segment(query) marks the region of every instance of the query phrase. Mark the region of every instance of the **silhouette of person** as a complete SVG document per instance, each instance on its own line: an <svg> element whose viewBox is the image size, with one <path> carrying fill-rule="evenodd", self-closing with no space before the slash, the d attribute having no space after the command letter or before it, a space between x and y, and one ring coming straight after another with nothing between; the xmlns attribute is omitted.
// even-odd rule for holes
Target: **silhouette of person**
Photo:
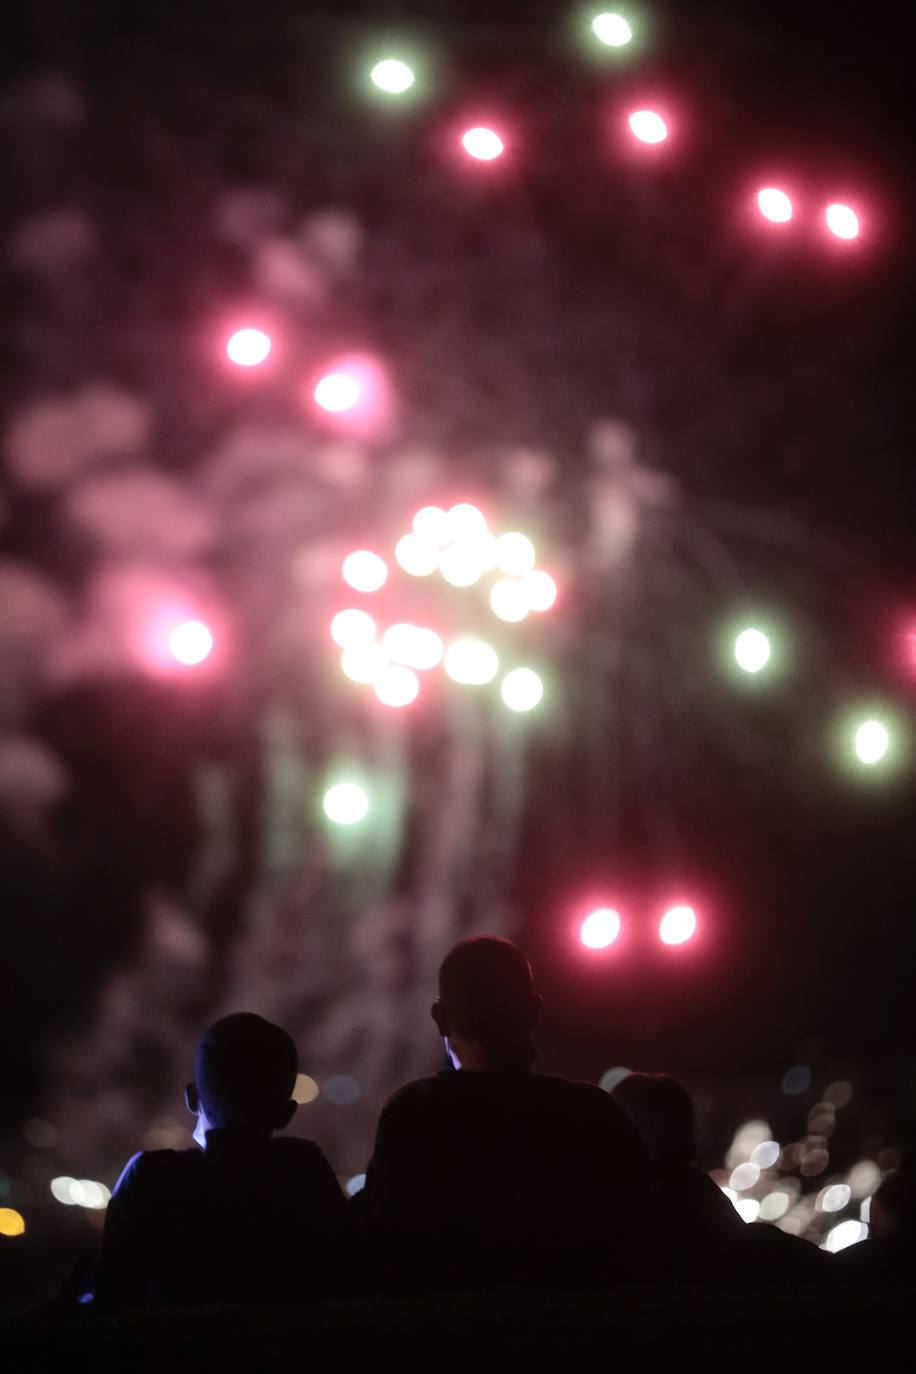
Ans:
<svg viewBox="0 0 916 1374"><path fill-rule="evenodd" d="M485 935L460 942L443 961L432 1015L454 1070L411 1083L394 1094L380 1114L374 1150L358 1205L378 1283L422 1288L471 1289L520 1284L555 1287L593 1287L630 1271L632 1239L645 1177L645 1154L625 1114L598 1087L532 1073L533 1035L541 1005L525 955L510 941Z"/></svg>
<svg viewBox="0 0 916 1374"><path fill-rule="evenodd" d="M847 1247L836 1254L831 1269L838 1277L850 1279L871 1279L911 1283L916 1273L916 1172L905 1167L887 1174L872 1198L869 1216L870 1233L867 1239Z"/></svg>
<svg viewBox="0 0 916 1374"><path fill-rule="evenodd" d="M96 1305L111 1307L289 1300L333 1290L346 1216L346 1201L328 1161L317 1144L298 1138L271 1138L291 1121L296 1105L292 1099L299 1059L293 1041L283 1029L251 1013L235 1013L214 1023L201 1038L195 1058L195 1080L186 1087L187 1106L197 1117L194 1137L200 1149L139 1152L128 1162L113 1193L106 1216L96 1287Z"/></svg>

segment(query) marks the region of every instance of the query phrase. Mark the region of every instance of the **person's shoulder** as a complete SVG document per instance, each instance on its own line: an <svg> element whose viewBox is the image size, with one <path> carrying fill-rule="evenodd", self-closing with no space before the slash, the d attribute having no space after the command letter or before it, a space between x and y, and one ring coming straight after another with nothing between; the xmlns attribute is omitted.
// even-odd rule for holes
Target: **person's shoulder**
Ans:
<svg viewBox="0 0 916 1374"><path fill-rule="evenodd" d="M624 1117L622 1110L606 1091L596 1085L583 1081L548 1075L531 1075L531 1081L545 1097L549 1096L572 1107L611 1117Z"/></svg>
<svg viewBox="0 0 916 1374"><path fill-rule="evenodd" d="M183 1150L164 1149L138 1152L129 1159L121 1174L114 1190L115 1194L144 1194L161 1187L179 1176L185 1176L200 1166L198 1162L204 1158L202 1152L193 1148Z"/></svg>
<svg viewBox="0 0 916 1374"><path fill-rule="evenodd" d="M399 1122L427 1115L430 1111L434 1112L449 1095L452 1085L448 1080L458 1078L457 1074L445 1073L438 1075L415 1080L396 1089L384 1103L379 1120L387 1126L394 1122Z"/></svg>
<svg viewBox="0 0 916 1374"><path fill-rule="evenodd" d="M295 1136L273 1136L268 1147L272 1161L286 1168L306 1168L326 1164L326 1157L321 1147L315 1142L306 1138Z"/></svg>

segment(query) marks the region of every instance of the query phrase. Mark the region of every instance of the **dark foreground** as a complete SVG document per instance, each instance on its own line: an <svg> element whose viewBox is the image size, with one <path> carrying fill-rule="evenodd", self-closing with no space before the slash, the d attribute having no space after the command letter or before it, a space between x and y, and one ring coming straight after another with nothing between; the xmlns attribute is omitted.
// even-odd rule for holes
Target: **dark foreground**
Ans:
<svg viewBox="0 0 916 1374"><path fill-rule="evenodd" d="M606 1295L509 1293L406 1299L360 1299L291 1308L216 1308L198 1311L163 1311L127 1317L99 1317L89 1313L17 1318L5 1324L0 1340L6 1370L165 1371L265 1371L357 1369L435 1374L443 1368L463 1368L474 1374L503 1368L601 1371L627 1369L682 1372L767 1368L778 1374L792 1370L879 1371L914 1368L916 1288L866 1285L737 1288L699 1286L635 1287Z"/></svg>

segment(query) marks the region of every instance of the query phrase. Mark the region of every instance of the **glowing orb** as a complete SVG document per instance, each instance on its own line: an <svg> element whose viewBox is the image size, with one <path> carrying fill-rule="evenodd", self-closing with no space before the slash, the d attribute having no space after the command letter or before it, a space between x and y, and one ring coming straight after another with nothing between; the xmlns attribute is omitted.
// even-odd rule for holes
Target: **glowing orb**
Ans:
<svg viewBox="0 0 916 1374"><path fill-rule="evenodd" d="M661 920L659 930L659 936L663 944L676 945L684 943L692 937L695 931L697 922L695 912L691 907L684 905L677 905L666 911Z"/></svg>
<svg viewBox="0 0 916 1374"><path fill-rule="evenodd" d="M453 537L450 530L448 514L443 508L436 506L427 506L418 511L414 516L412 522L413 531L425 543L441 548Z"/></svg>
<svg viewBox="0 0 916 1374"><path fill-rule="evenodd" d="M358 550L347 555L342 564L342 577L355 590L365 593L373 593L383 586L388 576L388 567L379 555L367 550Z"/></svg>
<svg viewBox="0 0 916 1374"><path fill-rule="evenodd" d="M499 660L496 651L484 641L471 637L465 637L452 642L446 651L444 663L446 673L455 682L464 685L483 685L493 680L499 671Z"/></svg>
<svg viewBox="0 0 916 1374"><path fill-rule="evenodd" d="M392 662L402 664L419 671L428 671L438 666L444 655L444 646L440 636L430 629L407 623L396 623L387 629L382 638L383 648Z"/></svg>
<svg viewBox="0 0 916 1374"><path fill-rule="evenodd" d="M557 584L551 575L543 570L536 569L525 574L521 580L528 602L529 608L536 612L545 612L553 606L557 597Z"/></svg>
<svg viewBox="0 0 916 1374"><path fill-rule="evenodd" d="M381 90L389 94L401 94L408 90L415 82L415 75L407 64L397 59L386 59L377 63L371 70L370 79Z"/></svg>
<svg viewBox="0 0 916 1374"><path fill-rule="evenodd" d="M527 592L520 581L512 579L501 579L494 584L490 593L490 605L495 615L506 622L519 622L528 615L530 608Z"/></svg>
<svg viewBox="0 0 916 1374"><path fill-rule="evenodd" d="M19 1236L25 1233L26 1227L24 1219L18 1211L12 1208L2 1207L0 1211L0 1236L11 1238Z"/></svg>
<svg viewBox="0 0 916 1374"><path fill-rule="evenodd" d="M771 646L766 634L755 628L747 628L738 635L734 647L734 656L739 666L748 673L757 673L767 664L771 655Z"/></svg>
<svg viewBox="0 0 916 1374"><path fill-rule="evenodd" d="M380 644L372 641L352 644L346 647L341 656L341 667L344 674L354 682L364 685L373 685L388 666L388 658Z"/></svg>
<svg viewBox="0 0 916 1374"><path fill-rule="evenodd" d="M334 616L330 628L331 638L343 649L351 645L371 642L376 636L376 624L372 616L362 610L353 608L340 611Z"/></svg>
<svg viewBox="0 0 916 1374"><path fill-rule="evenodd" d="M609 11L598 15L592 20L592 29L596 37L604 44L615 47L625 45L631 41L633 35L631 26L623 16Z"/></svg>
<svg viewBox="0 0 916 1374"><path fill-rule="evenodd" d="M352 409L360 401L361 389L359 382L353 377L345 373L328 373L319 380L314 390L315 401L323 409L332 413L342 413Z"/></svg>
<svg viewBox="0 0 916 1374"><path fill-rule="evenodd" d="M484 127L476 127L466 131L462 137L462 144L466 152L472 157L478 160L489 161L498 157L504 152L504 142L494 130Z"/></svg>
<svg viewBox="0 0 916 1374"><path fill-rule="evenodd" d="M496 564L502 572L514 577L520 577L534 568L536 556L534 544L525 534L512 531L499 536L496 541Z"/></svg>
<svg viewBox="0 0 916 1374"><path fill-rule="evenodd" d="M830 1230L821 1248L831 1253L835 1253L868 1237L869 1228L867 1224L858 1220L850 1219L839 1223Z"/></svg>
<svg viewBox="0 0 916 1374"><path fill-rule="evenodd" d="M444 549L439 560L440 571L443 578L453 586L464 588L474 585L480 578L484 570L481 560L479 548L473 543L453 543Z"/></svg>
<svg viewBox="0 0 916 1374"><path fill-rule="evenodd" d="M859 218L852 208L844 204L834 203L827 207L825 213L826 224L831 233L842 240L851 240L857 238L859 234Z"/></svg>
<svg viewBox="0 0 916 1374"><path fill-rule="evenodd" d="M778 188L769 187L760 190L757 195L757 201L760 212L768 220L774 223L785 223L791 221L793 214L792 202L786 193Z"/></svg>
<svg viewBox="0 0 916 1374"><path fill-rule="evenodd" d="M353 782L342 782L332 786L324 793L323 808L327 816L333 823L346 826L355 824L363 820L369 813L369 799L363 787Z"/></svg>
<svg viewBox="0 0 916 1374"><path fill-rule="evenodd" d="M395 549L395 557L400 566L410 575L419 577L428 576L439 568L440 559L439 550L435 544L427 542L414 531L401 537Z"/></svg>
<svg viewBox="0 0 916 1374"><path fill-rule="evenodd" d="M230 361L240 366L249 367L256 366L265 361L271 350L272 345L270 337L261 330L254 328L244 328L234 332L228 340L226 351Z"/></svg>
<svg viewBox="0 0 916 1374"><path fill-rule="evenodd" d="M870 766L880 761L888 751L890 741L888 730L881 722L871 719L861 724L855 732L855 751L857 756L862 763Z"/></svg>
<svg viewBox="0 0 916 1374"><path fill-rule="evenodd" d="M384 669L374 684L373 689L378 699L385 705L395 708L405 707L415 700L420 690L419 680L413 670L405 665L391 664Z"/></svg>
<svg viewBox="0 0 916 1374"><path fill-rule="evenodd" d="M516 712L526 712L535 708L543 698L544 690L542 681L538 674L530 669L522 667L513 670L505 676L500 688L502 699L507 707Z"/></svg>
<svg viewBox="0 0 916 1374"><path fill-rule="evenodd" d="M667 126L663 118L656 112L648 110L639 110L629 116L629 127L636 138L647 144L656 144L664 141L668 136Z"/></svg>
<svg viewBox="0 0 916 1374"><path fill-rule="evenodd" d="M169 650L175 660L187 666L194 666L204 661L212 651L214 643L212 632L202 621L190 620L182 623L174 628L169 637Z"/></svg>
<svg viewBox="0 0 916 1374"><path fill-rule="evenodd" d="M621 929L621 919L619 913L612 908L603 907L592 911L583 921L580 932L580 940L587 948L598 949L608 948L618 937Z"/></svg>
<svg viewBox="0 0 916 1374"><path fill-rule="evenodd" d="M446 527L449 540L470 541L484 536L488 530L486 517L477 507L469 503L460 503L451 507L446 514Z"/></svg>

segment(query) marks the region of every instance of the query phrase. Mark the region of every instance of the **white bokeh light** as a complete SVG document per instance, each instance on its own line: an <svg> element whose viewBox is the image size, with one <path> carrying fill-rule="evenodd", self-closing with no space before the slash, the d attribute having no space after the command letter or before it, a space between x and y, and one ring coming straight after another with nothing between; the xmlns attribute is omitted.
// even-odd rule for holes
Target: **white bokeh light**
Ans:
<svg viewBox="0 0 916 1374"><path fill-rule="evenodd" d="M362 644L373 641L376 634L376 623L372 616L360 609L348 608L337 613L332 620L330 628L331 637L342 649L354 644Z"/></svg>
<svg viewBox="0 0 916 1374"><path fill-rule="evenodd" d="M889 734L887 728L879 721L871 719L862 723L856 730L854 743L856 755L863 764L871 766L883 759L889 747Z"/></svg>
<svg viewBox="0 0 916 1374"><path fill-rule="evenodd" d="M752 674L759 672L769 661L771 654L771 648L768 636L758 628L747 628L737 636L734 647L734 656L739 666L745 671Z"/></svg>
<svg viewBox="0 0 916 1374"><path fill-rule="evenodd" d="M378 700L387 706L394 708L402 708L411 704L419 694L420 684L415 672L409 667L399 664L389 664L381 673L373 685L373 689Z"/></svg>
<svg viewBox="0 0 916 1374"><path fill-rule="evenodd" d="M523 533L516 531L509 531L496 538L495 551L496 566L509 577L520 577L534 568L536 557L536 551L533 542Z"/></svg>
<svg viewBox="0 0 916 1374"><path fill-rule="evenodd" d="M328 788L323 797L323 808L328 818L335 824L347 826L359 823L368 815L370 807L368 795L362 786L354 782L340 782Z"/></svg>
<svg viewBox="0 0 916 1374"><path fill-rule="evenodd" d="M239 366L248 367L256 366L265 361L270 353L272 345L270 337L262 330L255 328L243 328L234 332L229 339L226 347L227 355L232 362Z"/></svg>
<svg viewBox="0 0 916 1374"><path fill-rule="evenodd" d="M500 690L503 701L508 708L517 713L525 713L537 707L543 698L544 688L541 678L534 670L521 666L508 673L501 684Z"/></svg>
<svg viewBox="0 0 916 1374"><path fill-rule="evenodd" d="M601 949L609 947L618 938L621 928L621 917L615 909L608 907L594 909L584 920L580 930L580 939L582 944L591 949Z"/></svg>
<svg viewBox="0 0 916 1374"><path fill-rule="evenodd" d="M645 109L633 112L630 116L628 121L631 131L639 141L649 144L657 144L666 140L668 136L668 129L665 121L657 112Z"/></svg>
<svg viewBox="0 0 916 1374"><path fill-rule="evenodd" d="M355 378L345 373L330 373L320 379L314 389L314 399L321 408L331 413L343 413L353 408L359 401L361 394L360 384Z"/></svg>
<svg viewBox="0 0 916 1374"><path fill-rule="evenodd" d="M659 933L661 941L668 945L679 945L689 940L693 935L696 929L696 916L693 908L685 905L679 905L671 908L665 912L660 923Z"/></svg>
<svg viewBox="0 0 916 1374"><path fill-rule="evenodd" d="M526 618L530 609L529 601L524 587L520 581L508 578L497 581L492 587L490 593L490 605L493 612L497 617L507 622L520 622Z"/></svg>
<svg viewBox="0 0 916 1374"><path fill-rule="evenodd" d="M792 203L788 195L780 189L773 187L768 187L760 190L757 195L757 201L760 212L768 221L775 223L786 223L792 220L793 212Z"/></svg>
<svg viewBox="0 0 916 1374"><path fill-rule="evenodd" d="M415 76L411 68L404 62L398 59L389 58L381 60L373 66L370 75L373 84L381 90L389 94L401 94L407 91L415 83Z"/></svg>
<svg viewBox="0 0 916 1374"><path fill-rule="evenodd" d="M612 12L606 12L596 15L592 22L592 29L596 37L604 44L616 47L623 46L630 42L633 36L632 27L622 15Z"/></svg>
<svg viewBox="0 0 916 1374"><path fill-rule="evenodd" d="M485 161L490 161L495 159L503 153L505 146L503 140L494 130L481 126L468 129L463 135L461 141L466 152L476 160Z"/></svg>
<svg viewBox="0 0 916 1374"><path fill-rule="evenodd" d="M471 637L463 637L454 641L449 645L445 655L444 664L446 673L455 682L464 685L485 685L495 678L499 670L499 660L496 651L484 641Z"/></svg>
<svg viewBox="0 0 916 1374"><path fill-rule="evenodd" d="M858 216L850 206L839 203L832 203L825 209L825 219L829 230L834 236L843 240L852 240L858 237L860 229Z"/></svg>
<svg viewBox="0 0 916 1374"><path fill-rule="evenodd" d="M198 620L189 620L181 623L172 630L169 639L169 649L172 656L176 661L186 666L195 666L204 661L212 651L214 643L212 632L204 623Z"/></svg>
<svg viewBox="0 0 916 1374"><path fill-rule="evenodd" d="M387 580L388 570L386 563L379 555L368 550L355 550L344 559L341 571L344 579L350 587L357 591L370 594L379 590Z"/></svg>
<svg viewBox="0 0 916 1374"><path fill-rule="evenodd" d="M412 576L421 577L429 576L439 568L440 560L439 548L434 544L427 542L415 532L409 532L398 541L395 551L396 560L403 570Z"/></svg>

